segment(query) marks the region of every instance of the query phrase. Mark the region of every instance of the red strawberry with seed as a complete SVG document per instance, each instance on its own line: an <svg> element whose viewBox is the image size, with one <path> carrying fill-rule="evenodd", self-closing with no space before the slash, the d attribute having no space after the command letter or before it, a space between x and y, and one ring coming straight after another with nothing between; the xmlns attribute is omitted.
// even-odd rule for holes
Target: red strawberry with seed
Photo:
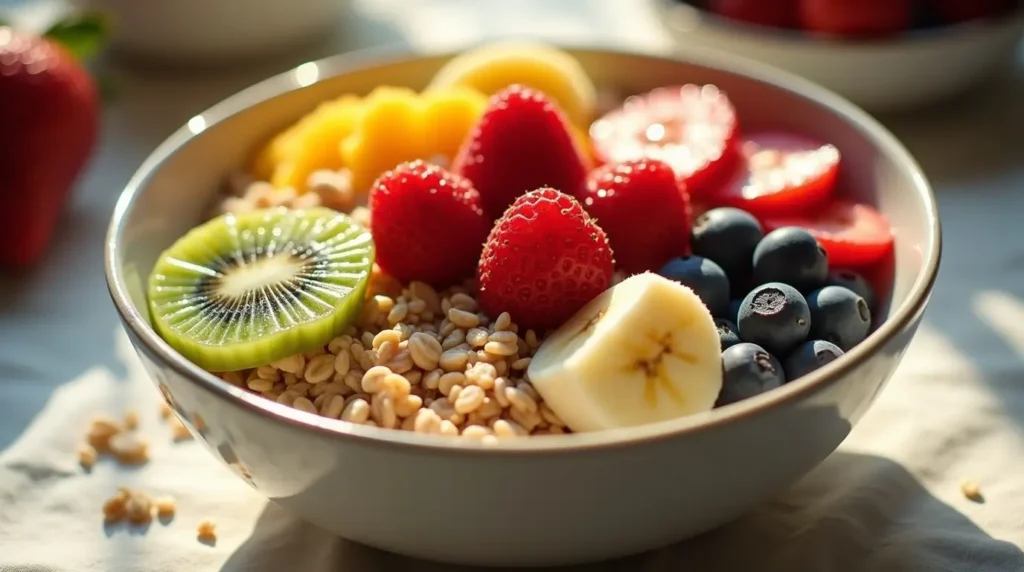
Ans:
<svg viewBox="0 0 1024 572"><path fill-rule="evenodd" d="M640 159L633 161L604 165L591 172L584 190L579 197L584 207L607 234L619 268L631 274L647 271L656 271L668 260L687 253L690 230L689 196L678 180L672 168L664 162L653 159Z"/></svg>
<svg viewBox="0 0 1024 572"><path fill-rule="evenodd" d="M376 249L376 262L385 273L403 282L418 280L435 285L447 285L472 276L490 228L490 221L481 209L480 196L468 180L427 162L419 160L402 164L380 176L371 187L369 198L371 213L370 225Z"/></svg>
<svg viewBox="0 0 1024 572"><path fill-rule="evenodd" d="M91 78L72 53L49 37L39 37L0 26L0 130L0 198L4 203L0 211L0 265L19 266L29 265L39 259L48 247L75 182L93 151L98 136L99 104L97 91ZM87 41L80 28L54 27L51 35L56 39L62 31L78 34L78 40Z"/></svg>
<svg viewBox="0 0 1024 572"><path fill-rule="evenodd" d="M478 267L478 296L483 310L492 316L507 311L520 326L541 331L559 326L595 297L610 287L614 268L613 254L604 231L595 223L574 197L550 188L542 188L519 197L496 222L486 242Z"/></svg>
<svg viewBox="0 0 1024 572"><path fill-rule="evenodd" d="M498 218L515 199L531 189L550 187L573 195L582 187L589 167L585 156L577 146L570 131L569 122L558 107L540 91L520 85L512 85L492 96L485 111L456 156L452 166L452 171L467 177L479 192L486 212L493 219Z"/></svg>
<svg viewBox="0 0 1024 572"><path fill-rule="evenodd" d="M727 96L715 86L687 84L682 86L658 88L646 94L630 97L618 108L606 114L594 123L590 130L594 151L602 162L611 163L646 158L660 159L670 165L693 196L698 197L716 189L726 180L738 158L739 127L735 108Z"/></svg>

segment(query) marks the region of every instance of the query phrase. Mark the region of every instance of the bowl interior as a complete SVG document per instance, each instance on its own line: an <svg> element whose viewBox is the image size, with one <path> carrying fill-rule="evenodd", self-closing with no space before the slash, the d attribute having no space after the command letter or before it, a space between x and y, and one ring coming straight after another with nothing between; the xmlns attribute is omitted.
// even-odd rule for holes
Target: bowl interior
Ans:
<svg viewBox="0 0 1024 572"><path fill-rule="evenodd" d="M160 252L201 221L226 176L245 167L253 151L268 138L325 99L345 93L366 93L381 84L423 87L449 56L383 60L370 56L343 56L307 64L243 91L194 118L156 150L130 182L115 211L107 252L115 292L127 293L131 303L121 305L131 326L145 330L144 337L156 337L142 321L148 319L144 283ZM624 95L639 93L660 86L691 82L715 84L731 96L745 129L787 129L835 144L842 152L841 193L873 203L889 218L897 235L891 293L880 292L882 318L906 303L913 290L923 294L937 246L937 221L927 183L903 148L865 114L833 94L797 78L733 58L703 54L680 60L599 50L572 50L598 85Z"/></svg>

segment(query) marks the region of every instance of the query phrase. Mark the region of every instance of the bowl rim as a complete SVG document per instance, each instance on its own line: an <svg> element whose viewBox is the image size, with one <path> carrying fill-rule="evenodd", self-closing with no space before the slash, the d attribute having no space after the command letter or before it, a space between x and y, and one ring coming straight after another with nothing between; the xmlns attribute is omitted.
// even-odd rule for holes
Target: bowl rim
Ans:
<svg viewBox="0 0 1024 572"><path fill-rule="evenodd" d="M166 367L220 399L272 422L315 433L322 437L366 445L396 447L411 452L489 456L559 454L626 447L707 431L811 396L843 378L909 326L923 312L938 273L942 247L940 222L935 197L921 168L898 139L863 110L833 92L789 72L739 56L694 46L682 52L559 42L547 42L576 55L651 58L667 63L681 63L743 76L826 108L860 131L909 174L928 221L925 241L926 259L904 302L891 311L889 318L847 354L808 375L766 393L707 412L644 425L593 432L499 440L499 444L358 425L301 411L246 391L206 372L175 351L157 334L133 302L118 261L125 223L141 190L172 155L202 131L260 103L299 88L340 76L379 66L410 63L423 59L449 58L467 49L500 40L491 39L455 49L412 51L404 47L385 46L354 51L307 62L245 88L200 113L157 146L131 177L114 207L104 245L104 267L110 296L134 344L141 344ZM309 81L309 65L316 65L320 73L314 82Z"/></svg>
<svg viewBox="0 0 1024 572"><path fill-rule="evenodd" d="M859 38L848 38L816 36L803 30L781 28L734 20L721 16L701 7L681 3L677 0L657 0L656 4L665 15L665 26L675 32L690 32L679 25L679 20L688 14L690 18L696 19L698 28L703 27L719 33L743 35L773 42L819 49L826 46L833 49L862 50L901 49L925 46L945 41L954 36L968 33L975 35L989 33L997 29L1024 28L1024 3L1002 16L992 16L956 23L921 29L911 29L891 36Z"/></svg>

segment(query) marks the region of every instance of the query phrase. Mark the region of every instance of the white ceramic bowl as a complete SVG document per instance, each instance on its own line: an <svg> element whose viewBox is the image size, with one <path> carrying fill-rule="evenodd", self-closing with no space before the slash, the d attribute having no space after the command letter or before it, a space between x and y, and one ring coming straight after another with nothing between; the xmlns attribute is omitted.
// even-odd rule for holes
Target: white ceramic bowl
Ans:
<svg viewBox="0 0 1024 572"><path fill-rule="evenodd" d="M259 143L324 99L348 92L365 93L378 84L423 86L450 55L397 58L365 53L329 58L264 81L207 110L169 138L143 164L117 203L104 252L111 296L143 364L176 411L213 454L263 494L303 518L347 538L390 551L433 560L475 564L521 566L595 561L652 549L719 526L783 490L834 451L889 379L919 324L938 269L941 240L934 198L918 166L894 137L859 109L806 81L746 61L696 52L677 60L615 51L571 50L598 84L628 94L683 81L717 84L732 96L744 125L791 128L836 144L845 156L841 184L862 199L873 202L891 219L896 231L894 290L882 296L884 322L869 338L840 359L777 390L708 413L647 426L596 433L516 439L496 445L354 425L302 412L247 392L206 373L175 352L149 327L144 282L159 253L200 220L223 178L242 165Z"/></svg>
<svg viewBox="0 0 1024 572"><path fill-rule="evenodd" d="M109 15L114 23L113 49L128 56L171 63L208 64L245 58L258 57L311 40L324 34L339 23L340 8L346 3L339 0L69 0L78 7L99 10Z"/></svg>
<svg viewBox="0 0 1024 572"><path fill-rule="evenodd" d="M824 40L796 31L775 29L730 20L673 0L655 0L665 26L681 46L704 46L752 58L800 75L836 92L871 112L899 112L937 102L962 93L989 78L1015 58L1024 27L1024 7L1004 17L905 33L891 39L863 41Z"/></svg>

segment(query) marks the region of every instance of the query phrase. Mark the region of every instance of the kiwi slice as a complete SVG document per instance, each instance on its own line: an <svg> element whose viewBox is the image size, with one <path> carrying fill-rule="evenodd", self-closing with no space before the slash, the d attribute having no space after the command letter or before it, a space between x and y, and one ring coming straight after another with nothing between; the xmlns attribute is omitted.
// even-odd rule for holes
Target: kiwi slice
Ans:
<svg viewBox="0 0 1024 572"><path fill-rule="evenodd" d="M278 207L239 214L223 214L188 232L160 256L149 278L148 299L154 327L166 342L188 359L209 371L230 371L260 366L295 354L320 348L353 321L361 310L375 254L370 232L345 215L322 207L299 210Z"/></svg>

